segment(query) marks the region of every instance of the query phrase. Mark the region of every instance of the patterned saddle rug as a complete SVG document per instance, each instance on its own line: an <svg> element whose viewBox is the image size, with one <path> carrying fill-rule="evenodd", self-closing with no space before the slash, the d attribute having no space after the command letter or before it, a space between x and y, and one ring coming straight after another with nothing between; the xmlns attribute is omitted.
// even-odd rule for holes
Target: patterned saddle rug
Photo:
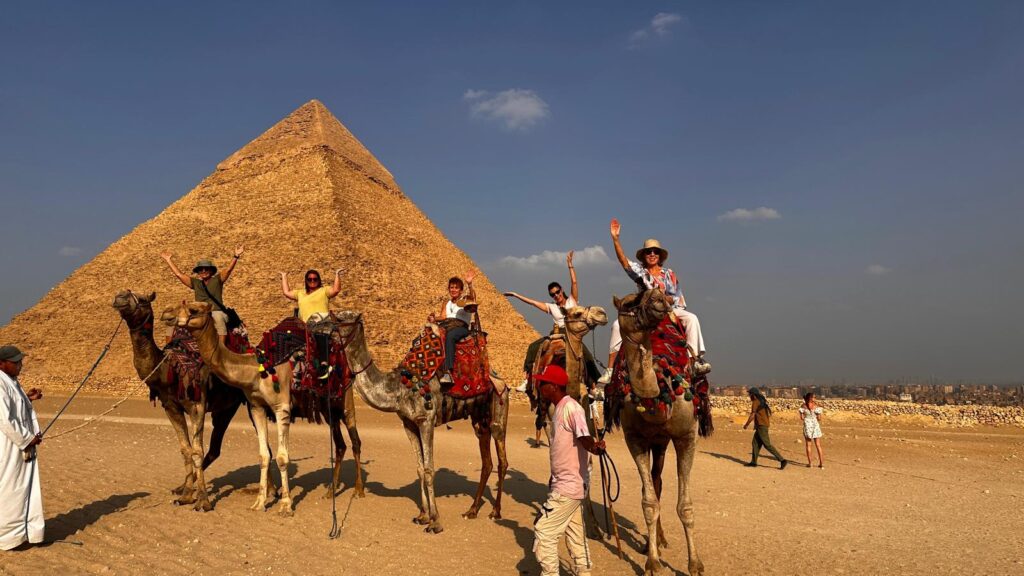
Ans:
<svg viewBox="0 0 1024 576"><path fill-rule="evenodd" d="M288 362L293 372L291 389L293 394L293 405L306 403L304 396L342 397L351 382L351 376L340 340L332 337L337 327L329 320L310 326L295 317L287 317L273 328L265 332L255 351L261 366L277 380L272 368ZM329 367L328 377L321 380L317 365L319 361L326 362ZM324 346L328 348L326 354L318 349Z"/></svg>
<svg viewBox="0 0 1024 576"><path fill-rule="evenodd" d="M453 397L463 399L479 396L490 391L493 385L490 379L490 371L486 348L486 333L475 331L455 344L455 358L452 374L453 385L444 393ZM439 337L431 328L426 327L422 333L415 338L400 367L403 383L408 387L417 387L423 395L431 393L425 384L443 367L445 358L444 341L444 329Z"/></svg>
<svg viewBox="0 0 1024 576"><path fill-rule="evenodd" d="M198 343L184 327L175 327L171 340L164 349L164 354L167 359L166 378L169 383L177 384L177 395L179 399L197 401L201 398L200 382L202 369L204 364L199 352Z"/></svg>
<svg viewBox="0 0 1024 576"><path fill-rule="evenodd" d="M668 415L676 399L681 396L687 401L693 401L695 412L700 401L690 382L687 366L689 357L684 329L668 315L651 334L652 356L660 391L659 395L653 398L641 398L633 392L625 362L625 354L617 354L611 382L605 388L606 398L628 399L637 406L638 411ZM703 385L707 386L706 379L702 379Z"/></svg>

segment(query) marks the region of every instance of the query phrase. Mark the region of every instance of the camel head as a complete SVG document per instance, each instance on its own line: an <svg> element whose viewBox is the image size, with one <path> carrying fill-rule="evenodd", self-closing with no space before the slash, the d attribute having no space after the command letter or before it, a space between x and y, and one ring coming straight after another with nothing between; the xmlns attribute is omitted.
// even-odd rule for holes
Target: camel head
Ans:
<svg viewBox="0 0 1024 576"><path fill-rule="evenodd" d="M152 302L156 297L156 293L152 292L149 296L141 296L134 293L130 290L123 290L118 292L113 301L112 307L116 309L130 328L142 326L152 319Z"/></svg>
<svg viewBox="0 0 1024 576"><path fill-rule="evenodd" d="M164 308L159 317L160 322L168 326L173 327L177 324L177 308L173 306L168 307Z"/></svg>
<svg viewBox="0 0 1024 576"><path fill-rule="evenodd" d="M575 335L581 336L592 330L596 327L606 325L608 321L608 315L602 307L596 306L585 307L581 306L577 306L566 311L565 318L567 331Z"/></svg>
<svg viewBox="0 0 1024 576"><path fill-rule="evenodd" d="M177 326L186 328L193 333L203 329L212 321L211 313L212 305L204 302L194 302L188 303L183 301L181 305L177 307L175 319Z"/></svg>
<svg viewBox="0 0 1024 576"><path fill-rule="evenodd" d="M661 289L650 289L621 298L613 297L613 302L619 314L620 331L631 334L653 331L671 311L672 302Z"/></svg>

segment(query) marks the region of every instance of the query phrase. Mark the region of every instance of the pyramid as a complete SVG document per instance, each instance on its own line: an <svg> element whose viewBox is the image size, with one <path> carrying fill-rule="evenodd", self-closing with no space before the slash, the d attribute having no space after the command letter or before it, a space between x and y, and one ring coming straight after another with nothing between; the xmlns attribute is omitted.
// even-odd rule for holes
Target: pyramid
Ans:
<svg viewBox="0 0 1024 576"><path fill-rule="evenodd" d="M196 188L112 244L48 292L37 304L0 329L0 343L15 343L28 354L23 381L57 391L77 386L121 319L111 305L115 293L126 288L142 294L157 291L156 311L193 297L191 291L174 278L160 257L162 251L172 251L174 261L186 274L198 259L208 257L220 266L228 265L236 245L246 249L224 290L224 300L245 319L253 340L292 311L294 303L281 295L279 271L288 272L292 288L301 287L304 271L315 267L329 283L335 269L343 269L341 293L332 301L332 308L364 311L368 342L380 367L391 368L401 359L430 311L440 310L449 277L478 269L471 259L448 240L399 188L391 174L320 102L313 99L222 162ZM523 353L537 333L482 274L475 282L483 327L488 332L491 363L508 380L519 379ZM120 394L138 385L127 332L123 326L86 389L94 392Z"/></svg>

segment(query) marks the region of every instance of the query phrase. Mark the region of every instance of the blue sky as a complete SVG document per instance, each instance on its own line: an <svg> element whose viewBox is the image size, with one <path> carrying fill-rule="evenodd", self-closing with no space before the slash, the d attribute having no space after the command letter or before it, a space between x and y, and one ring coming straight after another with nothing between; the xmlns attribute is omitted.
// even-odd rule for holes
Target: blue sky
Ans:
<svg viewBox="0 0 1024 576"><path fill-rule="evenodd" d="M1024 182L1024 4L931 2L829 3L538 2L218 3L39 3L9 4L0 22L0 190L4 211L0 323L34 304L47 290L110 243L193 188L218 162L305 101L320 98L384 164L416 204L502 288L541 298L548 280L566 280L560 259L529 256L591 248L579 265L584 302L610 306L610 295L629 291L629 282L611 259L608 219L618 216L629 253L651 235L668 247L693 312L701 316L718 383L755 383L806 378L1024 380L1017 350L1024 342L1022 310ZM606 346L607 330L598 333L597 348ZM547 322L522 308L540 329Z"/></svg>

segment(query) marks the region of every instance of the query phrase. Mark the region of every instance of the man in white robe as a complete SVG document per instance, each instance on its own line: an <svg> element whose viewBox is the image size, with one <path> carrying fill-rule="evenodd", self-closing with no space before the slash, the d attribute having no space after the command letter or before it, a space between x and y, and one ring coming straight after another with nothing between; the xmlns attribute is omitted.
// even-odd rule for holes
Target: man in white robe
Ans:
<svg viewBox="0 0 1024 576"><path fill-rule="evenodd" d="M25 393L17 379L21 371L23 355L15 346L1 346L0 351L0 436L0 550L12 550L25 542L42 543L44 534L44 521L36 447L42 440L37 419L31 402L42 397L41 391L34 388Z"/></svg>

